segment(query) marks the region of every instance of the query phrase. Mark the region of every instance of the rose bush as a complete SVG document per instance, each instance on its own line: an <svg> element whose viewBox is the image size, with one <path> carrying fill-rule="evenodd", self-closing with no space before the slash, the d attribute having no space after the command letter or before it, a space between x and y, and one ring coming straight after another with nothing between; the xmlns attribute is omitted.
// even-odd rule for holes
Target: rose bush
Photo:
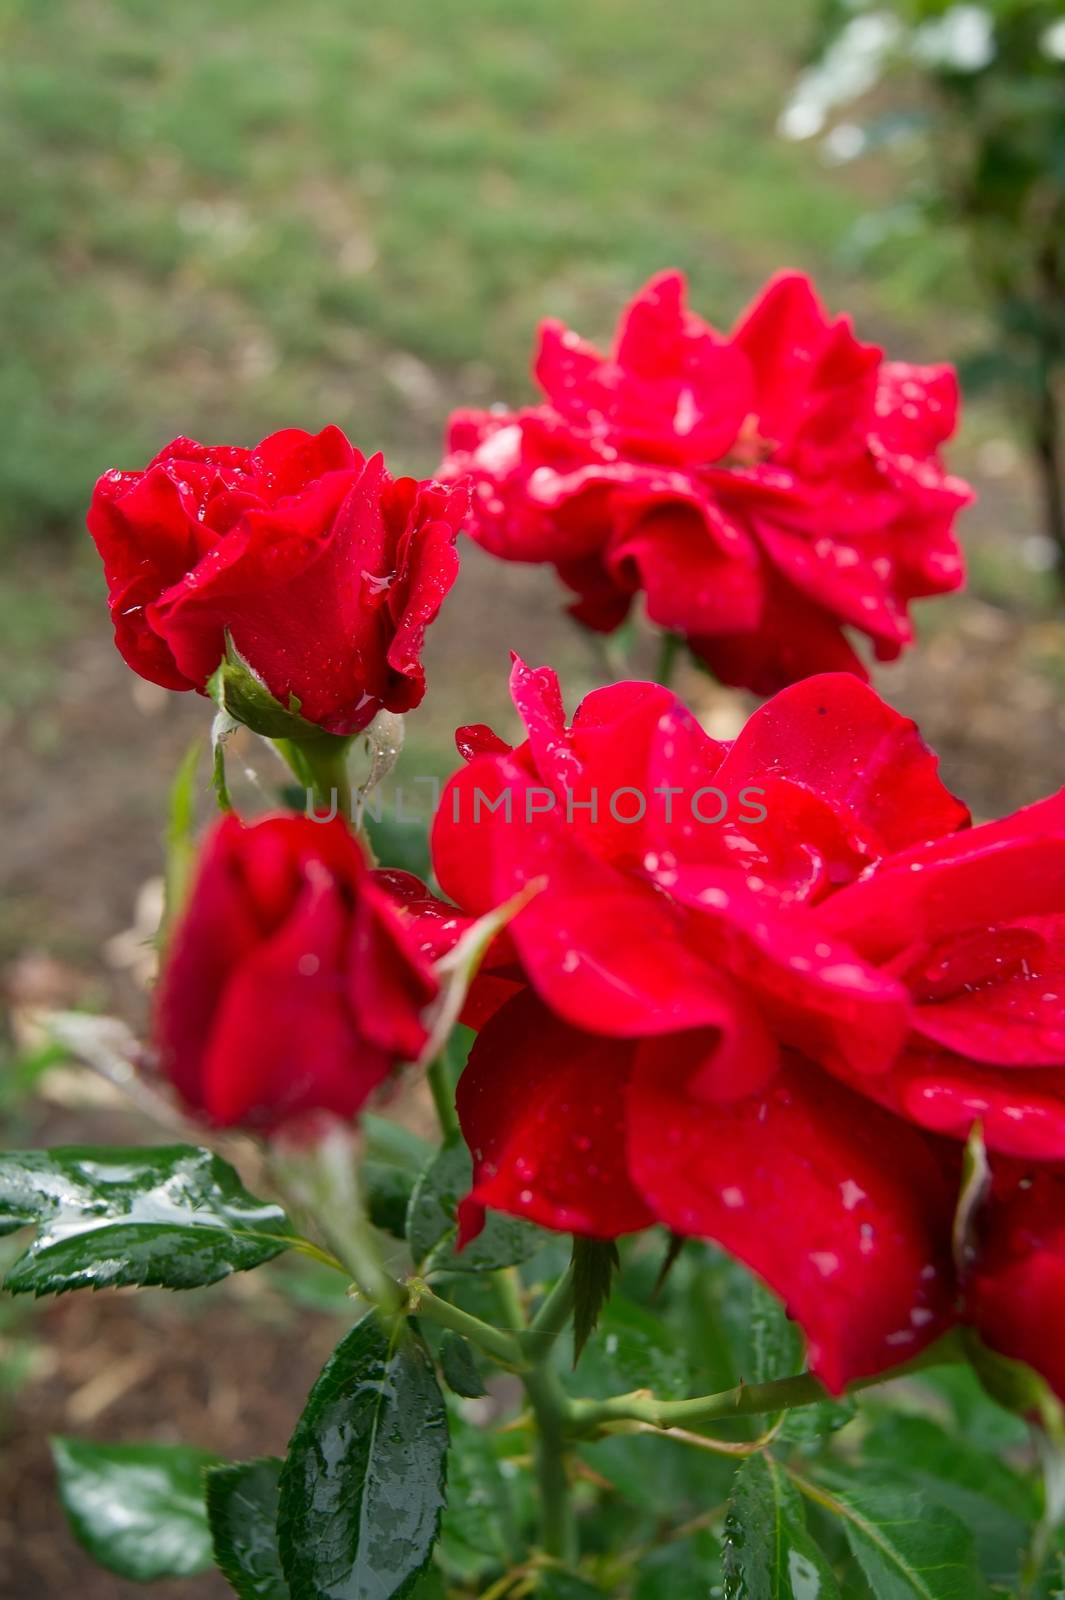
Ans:
<svg viewBox="0 0 1065 1600"><path fill-rule="evenodd" d="M508 1600L713 1594L956 1600L1052 1592L1065 1412L1065 794L976 827L915 728L865 684L848 629L888 659L910 641L909 601L961 581L951 524L969 492L938 460L957 412L951 371L889 363L822 310L805 278L777 278L726 338L688 312L676 273L654 279L629 307L609 358L549 322L536 365L545 403L513 415L456 416L443 483L393 480L335 430L277 433L250 450L174 441L142 472L104 474L90 509L121 653L147 679L212 695L213 791L223 810L194 862L195 760L185 759L171 794L166 912L148 1052L114 1018L53 1016L55 1038L195 1144L0 1152L0 1231L36 1230L4 1280L16 1294L112 1287L200 1288L289 1254L265 1301L324 1304L320 1273L334 1273L333 1312L362 1307L310 1391L283 1458L223 1463L196 1447L53 1441L64 1507L89 1552L122 1578L188 1577L214 1563L239 1595L284 1600ZM431 826L432 883L411 874L428 843L370 799L402 746L401 713L423 697L422 639L453 579L471 473L477 539L504 558L555 563L589 627L611 630L642 591L650 619L727 681L779 690L729 743L715 739L666 685L622 680L592 692L568 723L555 674L515 659L510 688L526 734L514 747L481 724L459 730L461 756ZM247 822L231 811L225 744L238 722L264 737L255 790L283 808ZM409 1061L429 1080L406 1125L374 1114L374 1095ZM860 1388L907 1371L904 1401L879 1390L849 1429ZM247 1190L229 1155L274 1191L265 1201ZM421 1137L432 1102L441 1141Z"/></svg>
<svg viewBox="0 0 1065 1600"><path fill-rule="evenodd" d="M672 271L651 280L622 315L614 348L607 357L556 321L543 324L534 371L545 401L517 412L455 412L442 477L474 479L472 534L488 551L507 560L552 563L578 598L569 609L586 627L609 633L622 622L640 592L652 623L681 636L719 679L764 693L818 671L841 669L866 675L846 631L868 635L879 659L892 659L912 640L909 601L958 588L964 569L952 529L956 513L971 497L967 484L943 470L938 451L955 429L958 396L951 368L885 361L879 348L857 341L846 318L830 320L806 277L789 273L772 280L726 338L685 307L683 277Z"/></svg>
<svg viewBox="0 0 1065 1600"><path fill-rule="evenodd" d="M155 1032L161 1070L191 1110L213 1124L268 1132L308 1112L327 1111L344 1118L352 1117L397 1063L416 1060L427 1039L424 1014L439 991L433 968L417 947L407 917L366 862L361 846L339 818L324 824L296 815L276 815L245 826L231 815L217 823L207 841L187 905L174 931L157 993Z"/></svg>
<svg viewBox="0 0 1065 1600"><path fill-rule="evenodd" d="M333 426L313 435L294 428L271 435L252 450L176 439L142 471L109 471L97 481L87 522L103 561L117 646L128 664L143 677L174 690L204 689L225 655L226 636L278 701L332 734L353 734L368 725L381 708L404 713L419 703L426 687L420 656L425 634L458 572L454 541L468 502L464 490L388 475L380 455L367 459Z"/></svg>

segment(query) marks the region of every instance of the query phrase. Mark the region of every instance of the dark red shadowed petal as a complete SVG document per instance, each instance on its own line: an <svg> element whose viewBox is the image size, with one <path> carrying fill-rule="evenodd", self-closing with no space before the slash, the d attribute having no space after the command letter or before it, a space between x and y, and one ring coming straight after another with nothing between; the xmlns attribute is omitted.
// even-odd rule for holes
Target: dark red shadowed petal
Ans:
<svg viewBox="0 0 1065 1600"><path fill-rule="evenodd" d="M1065 1400L1065 1344L1060 1333L1065 1321L1065 1177L1044 1171L999 1186L981 1219L984 1225L982 1248L966 1286L966 1314L989 1347L1008 1357L1027 1363L1043 1376L1060 1398Z"/></svg>
<svg viewBox="0 0 1065 1600"><path fill-rule="evenodd" d="M722 683L767 696L803 678L823 672L848 672L865 681L867 670L847 640L840 625L828 610L808 600L781 580L767 576L765 605L757 628L728 634L694 636L688 641L693 652Z"/></svg>
<svg viewBox="0 0 1065 1600"><path fill-rule="evenodd" d="M809 1063L793 1057L765 1094L725 1105L702 1105L653 1068L635 1070L629 1092L628 1141L631 1176L659 1221L675 1231L713 1239L756 1271L782 1297L808 1337L810 1366L832 1391L910 1358L950 1326L953 1291L949 1241L954 1189L925 1136L857 1098Z"/></svg>
<svg viewBox="0 0 1065 1600"><path fill-rule="evenodd" d="M505 1211L557 1230L609 1238L647 1226L654 1220L629 1179L625 1161L624 1093L631 1061L631 1048L616 1041L593 1037L563 1024L528 991L509 1001L480 1032L458 1086L456 1103L463 1134L474 1158L474 1185L461 1214L464 1242L478 1233L484 1207Z"/></svg>
<svg viewBox="0 0 1065 1600"><path fill-rule="evenodd" d="M651 499L641 502L634 495L623 501L618 530L606 551L606 565L619 588L645 593L648 618L659 626L690 637L757 627L764 602L764 576L755 546L741 528L706 496L697 503Z"/></svg>

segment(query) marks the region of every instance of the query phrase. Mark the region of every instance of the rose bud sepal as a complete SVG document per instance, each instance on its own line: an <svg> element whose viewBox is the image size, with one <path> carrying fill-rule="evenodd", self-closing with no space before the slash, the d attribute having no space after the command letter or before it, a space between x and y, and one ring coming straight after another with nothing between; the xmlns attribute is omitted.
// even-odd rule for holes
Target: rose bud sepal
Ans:
<svg viewBox="0 0 1065 1600"><path fill-rule="evenodd" d="M300 703L293 695L287 708L278 701L238 651L227 634L225 655L207 685L207 691L219 709L212 735L215 755L215 786L224 810L229 808L224 772L224 741L236 725L243 726L273 743L308 794L308 799L326 812L339 811L351 820L352 806L348 759L356 735L333 735L300 715Z"/></svg>

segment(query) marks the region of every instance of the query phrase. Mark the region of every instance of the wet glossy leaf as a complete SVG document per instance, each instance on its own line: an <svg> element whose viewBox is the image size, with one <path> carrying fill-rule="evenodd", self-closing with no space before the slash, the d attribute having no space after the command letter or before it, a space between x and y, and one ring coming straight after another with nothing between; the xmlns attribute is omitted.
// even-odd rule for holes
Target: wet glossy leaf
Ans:
<svg viewBox="0 0 1065 1600"><path fill-rule="evenodd" d="M206 1481L206 1503L216 1563L241 1600L290 1600L290 1591L281 1567L276 1531L280 1475L283 1463L275 1458L217 1467L208 1470Z"/></svg>
<svg viewBox="0 0 1065 1600"><path fill-rule="evenodd" d="M207 1150L187 1146L92 1149L76 1147L0 1154L0 1234L35 1222L38 1236L7 1272L5 1287L12 1292L60 1293L79 1288L155 1285L175 1289L198 1287L264 1263L286 1248L290 1224L281 1209L249 1194L229 1164Z"/></svg>
<svg viewBox="0 0 1065 1600"><path fill-rule="evenodd" d="M373 1313L358 1324L339 1345L316 1382L292 1438L281 1478L278 1532L282 1563L294 1600L386 1600L411 1593L428 1564L437 1535L444 1496L448 1434L445 1406L426 1352L405 1324L390 1336Z"/></svg>
<svg viewBox="0 0 1065 1600"><path fill-rule="evenodd" d="M957 1516L907 1485L884 1475L859 1477L853 1471L825 1480L832 1511L841 1519L849 1545L877 1600L977 1600L988 1592L976 1563L973 1536Z"/></svg>
<svg viewBox="0 0 1065 1600"><path fill-rule="evenodd" d="M839 1588L826 1558L807 1531L802 1503L778 1462L764 1453L747 1459L736 1474L726 1515L723 1559L726 1600L839 1600Z"/></svg>
<svg viewBox="0 0 1065 1600"><path fill-rule="evenodd" d="M440 1365L442 1374L449 1388L460 1397L477 1399L485 1395L486 1389L469 1342L449 1329L443 1335L440 1348Z"/></svg>
<svg viewBox="0 0 1065 1600"><path fill-rule="evenodd" d="M188 1577L212 1566L211 1542L204 1500L204 1473L219 1458L191 1447L150 1444L100 1444L58 1437L51 1442L61 1501L75 1536L98 1564L123 1577L141 1582L172 1576Z"/></svg>
<svg viewBox="0 0 1065 1600"><path fill-rule="evenodd" d="M573 1341L575 1366L588 1339L597 1326L600 1313L610 1294L614 1275L620 1265L617 1244L611 1240L603 1240L574 1236L572 1262L574 1281Z"/></svg>
<svg viewBox="0 0 1065 1600"><path fill-rule="evenodd" d="M528 1223L496 1213L489 1213L483 1232L460 1252L455 1251L457 1202L468 1193L472 1183L472 1161L464 1140L454 1138L432 1157L419 1178L412 1195L407 1220L407 1239L413 1258L423 1271L484 1272L519 1263L530 1258L544 1244L544 1232Z"/></svg>

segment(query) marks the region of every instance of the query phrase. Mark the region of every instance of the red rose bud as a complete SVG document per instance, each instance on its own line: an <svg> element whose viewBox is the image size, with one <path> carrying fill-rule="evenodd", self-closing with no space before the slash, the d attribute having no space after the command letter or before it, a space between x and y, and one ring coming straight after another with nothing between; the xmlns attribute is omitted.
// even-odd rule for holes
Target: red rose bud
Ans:
<svg viewBox="0 0 1065 1600"><path fill-rule="evenodd" d="M270 436L252 450L175 439L142 471L105 473L96 484L87 522L104 564L117 647L133 670L166 688L203 691L223 659L228 634L238 654L286 711L297 703L301 717L333 734L352 734L367 726L381 708L403 713L419 703L426 687L420 656L425 633L457 575L455 537L468 504L465 489L389 476L379 455L366 460L334 426L314 435L293 428Z"/></svg>
<svg viewBox="0 0 1065 1600"><path fill-rule="evenodd" d="M217 823L207 841L191 893L171 941L157 996L155 1032L162 1070L188 1106L208 1122L267 1132L305 1113L320 1110L351 1118L396 1064L417 1058L427 1038L423 1016L439 992L434 970L413 936L413 922L366 863L359 844L340 820L320 824L304 816L282 815L246 826L230 815Z"/></svg>
<svg viewBox="0 0 1065 1600"><path fill-rule="evenodd" d="M792 273L773 280L726 338L685 308L683 277L671 271L651 281L625 311L608 357L557 323L544 324L535 368L545 403L516 413L464 412L453 415L443 478L474 478L473 536L503 559L552 563L577 597L570 609L585 626L608 633L618 626L641 591L651 620L682 637L722 680L766 692L824 669L866 673L846 636L850 628L869 636L880 659L894 658L912 639L908 601L956 589L964 579L961 557L951 529L957 511L972 498L967 484L943 471L937 451L955 429L958 396L952 369L884 361L880 349L857 342L846 319L830 320L806 278Z"/></svg>
<svg viewBox="0 0 1065 1600"><path fill-rule="evenodd" d="M607 1238L652 1224L713 1239L746 1262L782 1295L808 1335L812 1366L833 1389L910 1357L952 1322L954 1291L950 1236L956 1180L930 1135L878 1106L864 1088L889 1072L911 1025L906 984L821 928L815 910L892 853L966 826L969 814L945 789L914 726L848 674L817 677L784 691L758 711L731 745L712 739L671 692L655 684L620 683L590 694L567 725L555 675L516 664L511 688L529 737L513 751L483 727L459 734L469 762L446 788L433 830L435 875L462 915L479 915L537 879L543 884L503 932L472 992L466 1018L482 1028L458 1088L458 1113L474 1159L474 1187L461 1212L466 1237L477 1231L487 1206L563 1230ZM407 897L428 945L446 923L447 914Z"/></svg>

